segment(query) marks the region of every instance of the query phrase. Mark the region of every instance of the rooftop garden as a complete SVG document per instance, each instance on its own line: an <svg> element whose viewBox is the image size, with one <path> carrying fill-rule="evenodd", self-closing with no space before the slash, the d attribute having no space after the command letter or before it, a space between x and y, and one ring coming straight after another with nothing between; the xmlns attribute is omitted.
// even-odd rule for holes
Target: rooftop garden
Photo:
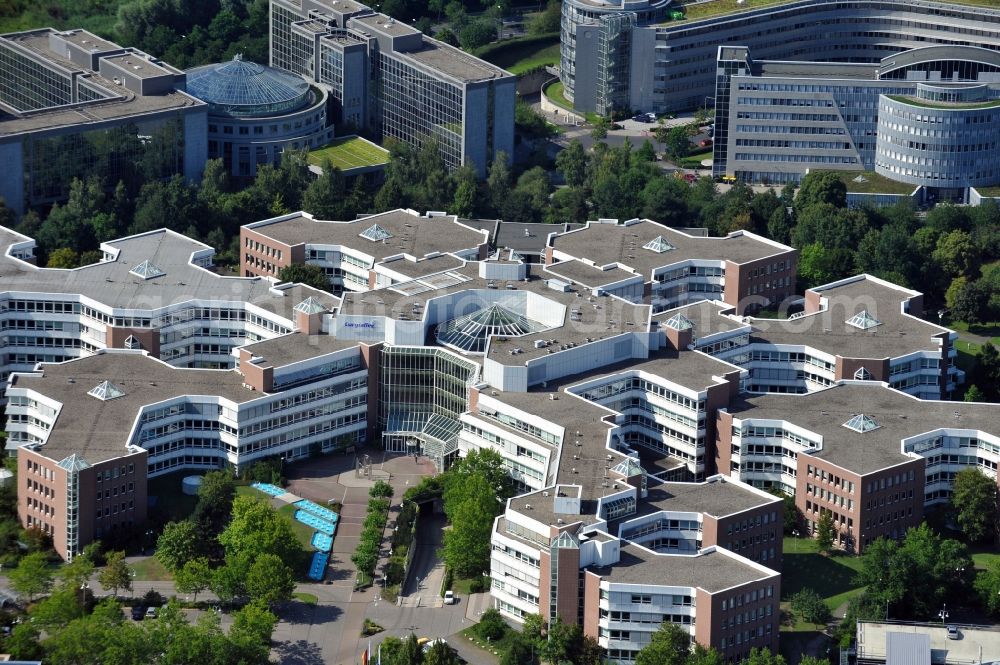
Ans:
<svg viewBox="0 0 1000 665"><path fill-rule="evenodd" d="M687 19L692 20L711 18L728 14L787 4L799 0L708 0L684 5L683 6ZM941 0L943 4L951 4L998 9L997 0Z"/></svg>
<svg viewBox="0 0 1000 665"><path fill-rule="evenodd" d="M846 186L849 193L883 194L890 194L909 195L916 189L916 185L893 180L873 172L849 171L833 171Z"/></svg>
<svg viewBox="0 0 1000 665"><path fill-rule="evenodd" d="M308 162L321 167L325 160L329 159L332 165L346 171L357 168L387 164L389 160L389 155L388 151L375 144L356 136L349 136L335 139L330 143L323 147L308 152Z"/></svg>
<svg viewBox="0 0 1000 665"><path fill-rule="evenodd" d="M1000 99L989 100L982 102L965 103L945 102L936 102L929 100L919 99L915 97L894 95L886 95L892 100L914 106L925 108L960 110L980 109L991 108L1000 106Z"/></svg>
<svg viewBox="0 0 1000 665"><path fill-rule="evenodd" d="M547 66L559 64L560 56L559 33L548 33L541 35L533 35L496 42L476 50L474 54L490 63L502 68L515 75L537 70Z"/></svg>
<svg viewBox="0 0 1000 665"><path fill-rule="evenodd" d="M1000 186L992 186L988 187L975 187L976 191L983 197L1000 197Z"/></svg>

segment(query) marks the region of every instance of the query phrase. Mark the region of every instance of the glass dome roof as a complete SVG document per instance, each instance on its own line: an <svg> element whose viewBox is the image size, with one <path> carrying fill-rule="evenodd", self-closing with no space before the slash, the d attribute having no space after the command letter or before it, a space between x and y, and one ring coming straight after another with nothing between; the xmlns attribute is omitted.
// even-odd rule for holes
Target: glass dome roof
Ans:
<svg viewBox="0 0 1000 665"><path fill-rule="evenodd" d="M239 117L257 116L264 117L292 112L306 105L310 99L310 86L301 76L244 60L237 54L231 61L193 68L186 71L186 92L209 104L212 110L221 114Z"/></svg>
<svg viewBox="0 0 1000 665"><path fill-rule="evenodd" d="M517 337L544 330L545 326L513 311L497 303L493 303L485 308L447 322L439 326L436 332L438 343L470 353L484 354L488 338L495 335Z"/></svg>

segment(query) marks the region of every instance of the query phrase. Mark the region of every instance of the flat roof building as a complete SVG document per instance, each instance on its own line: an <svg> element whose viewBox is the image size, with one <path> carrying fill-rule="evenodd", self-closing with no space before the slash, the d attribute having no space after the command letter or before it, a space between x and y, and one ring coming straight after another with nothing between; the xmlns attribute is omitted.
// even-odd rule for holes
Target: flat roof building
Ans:
<svg viewBox="0 0 1000 665"><path fill-rule="evenodd" d="M0 178L0 197L19 215L30 207L60 201L67 196L72 179L97 175L110 188L120 181L134 183L181 174L192 180L200 177L206 157L207 106L185 92L185 73L137 49L122 47L82 30L59 31L46 28L0 35L0 160L6 165Z"/></svg>
<svg viewBox="0 0 1000 665"><path fill-rule="evenodd" d="M270 65L303 75L328 92L332 101L332 124L370 133L378 140L392 138L418 147L428 140L436 140L448 169L470 164L481 178L500 151L512 158L516 77L505 71L456 48L427 37L413 27L352 0L271 0Z"/></svg>

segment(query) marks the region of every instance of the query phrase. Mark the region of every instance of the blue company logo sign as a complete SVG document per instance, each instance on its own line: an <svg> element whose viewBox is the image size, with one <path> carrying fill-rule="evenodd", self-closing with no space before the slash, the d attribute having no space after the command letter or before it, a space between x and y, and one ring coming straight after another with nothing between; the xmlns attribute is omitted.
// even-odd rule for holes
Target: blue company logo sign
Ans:
<svg viewBox="0 0 1000 665"><path fill-rule="evenodd" d="M362 322L344 321L344 327L347 328L374 329L376 328L375 322L370 321L368 322Z"/></svg>

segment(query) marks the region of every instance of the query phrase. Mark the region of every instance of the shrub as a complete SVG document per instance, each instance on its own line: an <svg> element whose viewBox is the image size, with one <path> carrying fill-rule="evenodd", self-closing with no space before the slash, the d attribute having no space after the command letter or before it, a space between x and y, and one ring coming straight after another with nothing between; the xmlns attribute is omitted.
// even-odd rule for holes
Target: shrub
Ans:
<svg viewBox="0 0 1000 665"><path fill-rule="evenodd" d="M377 480L369 491L369 496L373 498L388 498L393 496L394 490L390 484L381 480Z"/></svg>
<svg viewBox="0 0 1000 665"><path fill-rule="evenodd" d="M484 612L476 628L477 633L481 639L486 639L492 642L496 642L503 637L507 630L507 625L499 611L494 608L490 608Z"/></svg>
<svg viewBox="0 0 1000 665"><path fill-rule="evenodd" d="M487 586L486 581L488 578L481 576L473 580L470 584L469 588L471 593L481 593L485 591Z"/></svg>

